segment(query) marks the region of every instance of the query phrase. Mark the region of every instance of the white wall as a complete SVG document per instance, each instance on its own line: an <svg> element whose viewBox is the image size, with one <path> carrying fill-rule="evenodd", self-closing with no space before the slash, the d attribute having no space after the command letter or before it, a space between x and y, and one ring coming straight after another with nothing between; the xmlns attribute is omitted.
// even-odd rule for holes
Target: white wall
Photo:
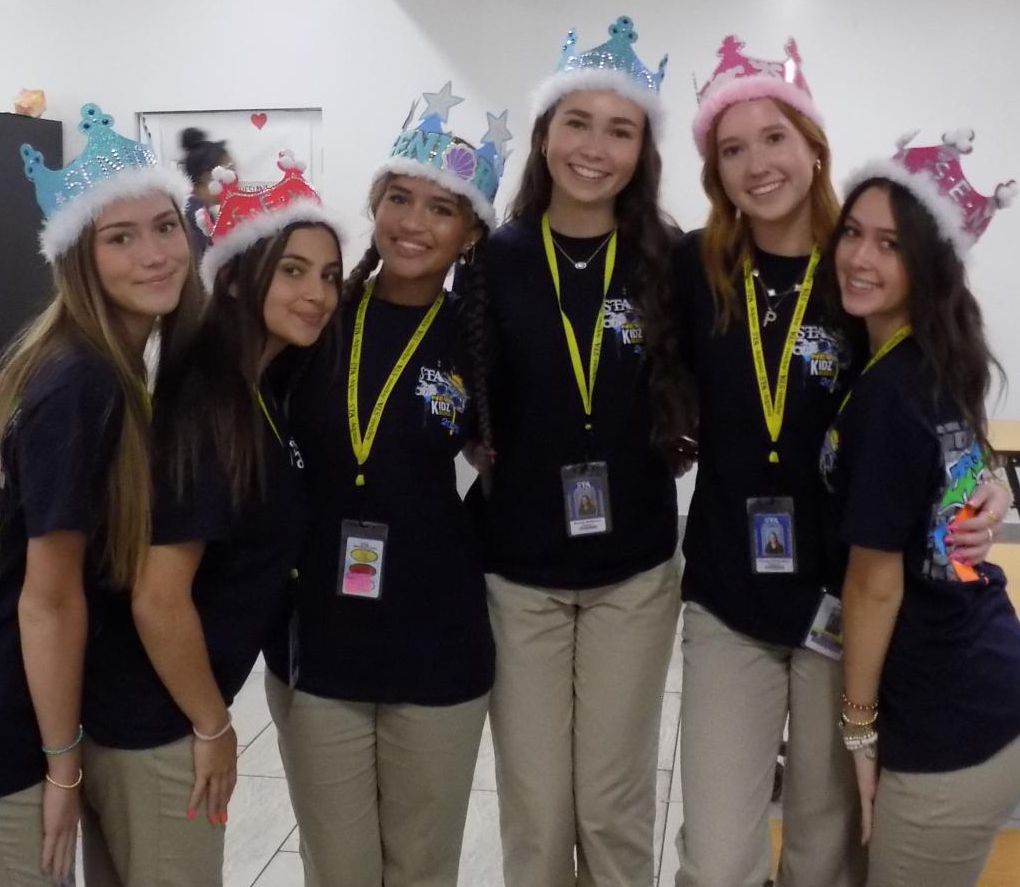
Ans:
<svg viewBox="0 0 1020 887"><path fill-rule="evenodd" d="M723 35L736 31L752 55L779 59L786 36L796 36L816 100L825 114L838 180L867 157L892 152L894 140L907 129L922 128L921 139L937 139L942 130L968 124L977 131L976 150L967 163L968 178L985 194L1003 179L1020 178L1020 53L1020 5L1013 0L894 0L612 0L503 0L343 0L119 2L112 0L40 0L28 7L14 0L0 0L0 99L14 96L23 85L47 89L50 117L64 119L68 156L78 152L82 139L75 130L80 104L94 100L132 132L135 112L243 108L322 107L325 151L323 196L340 210L351 236L348 262L361 253L369 225L362 210L372 170L385 156L413 98L452 79L456 93L468 100L451 111L451 125L467 139L477 139L485 130L484 111L509 108L515 148L498 204L513 190L528 147L529 91L556 63L565 31L576 26L581 48L604 42L607 25L622 13L636 21L639 55L652 68L666 51L671 55L663 95L671 116L661 148L666 161L665 204L685 228L699 225L706 211L689 126L695 105L691 74L702 83L716 65L715 51ZM984 307L992 345L1015 383L998 414L1020 418L1020 284L1015 251L1020 243L1019 205L998 216L970 259L972 284Z"/></svg>

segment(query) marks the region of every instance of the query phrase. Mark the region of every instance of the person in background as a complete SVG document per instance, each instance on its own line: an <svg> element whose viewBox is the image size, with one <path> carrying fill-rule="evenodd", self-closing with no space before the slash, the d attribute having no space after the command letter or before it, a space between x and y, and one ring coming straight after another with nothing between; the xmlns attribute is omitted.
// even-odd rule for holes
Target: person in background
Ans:
<svg viewBox="0 0 1020 887"><path fill-rule="evenodd" d="M197 264L209 246L217 209L222 198L222 191L212 174L216 167L234 170L234 162L224 140L214 141L209 139L206 132L198 128L188 127L180 133L181 146L184 152L183 167L193 186L193 193L184 209Z"/></svg>

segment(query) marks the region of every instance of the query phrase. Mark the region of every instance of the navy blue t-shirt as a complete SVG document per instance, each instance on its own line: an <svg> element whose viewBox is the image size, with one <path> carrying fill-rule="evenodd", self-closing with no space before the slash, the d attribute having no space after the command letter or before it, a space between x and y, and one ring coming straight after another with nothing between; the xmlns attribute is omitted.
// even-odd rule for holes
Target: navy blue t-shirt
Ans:
<svg viewBox="0 0 1020 887"><path fill-rule="evenodd" d="M849 350L841 337L825 325L817 286L811 296L793 348L782 429L777 447L779 463L768 461L773 446L765 422L751 350L743 277L736 278L738 314L724 333L717 330L715 302L703 269L699 231L686 236L679 251L677 320L689 365L697 381L700 411L698 472L683 542L685 568L682 583L684 600L700 603L732 629L763 642L795 647L802 644L821 598L824 581L824 549L821 531L823 492L815 466L822 437L837 408L852 370ZM799 294L790 289L804 278L810 257L777 256L758 250L753 258L765 284L779 294L775 322L764 325L767 306L760 283L756 288L764 357L771 390L774 397L781 355ZM786 496L793 499L796 564L795 573L755 573L752 567L748 499Z"/></svg>
<svg viewBox="0 0 1020 887"><path fill-rule="evenodd" d="M537 219L518 219L499 228L486 244L486 280L491 318L491 406L497 454L488 498L477 481L467 499L484 533L486 569L518 583L551 588L588 589L623 581L670 559L676 551L678 518L675 480L662 455L652 446L648 375L639 295L629 291L629 253L622 239L608 293L603 294L606 248L581 271L557 254L563 309L573 326L586 379L595 321L604 304L603 343L594 388L591 433L585 430L586 419ZM607 535L567 536L561 467L591 461L607 463L612 529ZM577 260L589 258L606 238L570 238L553 232L556 241Z"/></svg>
<svg viewBox="0 0 1020 887"><path fill-rule="evenodd" d="M833 584L841 583L849 545L904 554L904 593L880 681L879 750L882 766L902 772L943 772L980 764L1020 735L1020 623L1005 590L1004 574L996 565L981 564L975 582L959 578L945 548L945 530L976 487L985 461L979 445L950 403L934 403L916 342L908 338L859 378L847 407L827 432L821 454L821 474L831 495L827 516L827 541L832 550Z"/></svg>
<svg viewBox="0 0 1020 887"><path fill-rule="evenodd" d="M288 620L292 601L291 576L307 524L307 496L304 487L303 460L281 414L267 396L267 404L281 438L279 442L267 423L264 430L265 489L254 483L241 509L233 509L225 473L210 441L205 448L195 479L186 485L183 498L179 497L164 468L158 463L154 469L156 496L153 512L153 545L169 545L201 540L207 544L192 584L192 597L201 622L214 677L224 700L229 706L247 678L264 643ZM83 721L88 736L104 746L129 749L150 748L178 740L191 732L191 724L162 683L145 651L132 618L129 595L119 595L97 603L94 609L87 663Z"/></svg>
<svg viewBox="0 0 1020 887"><path fill-rule="evenodd" d="M477 698L492 688L495 652L487 608L477 536L457 491L454 459L472 434L474 415L460 306L448 296L389 396L364 472L365 486L355 487L358 470L348 427L347 392L351 340L357 301L343 305L339 361L332 342L323 340L291 401L294 431L307 462L313 515L300 570L295 657L298 668L297 689L326 698L387 704L451 705ZM428 308L401 305L372 297L367 308L357 394L362 435L384 383ZM338 594L342 521L348 519L384 523L388 528L379 599L345 597ZM286 636L265 650L269 669L282 680L290 678Z"/></svg>
<svg viewBox="0 0 1020 887"><path fill-rule="evenodd" d="M25 576L28 540L55 531L80 531L89 538L83 579L87 597L101 596L102 506L105 480L120 433L124 407L122 390L113 369L84 345L68 345L37 370L6 427L0 452L0 708L0 796L16 793L43 780L46 768L39 731L23 665L17 609Z"/></svg>

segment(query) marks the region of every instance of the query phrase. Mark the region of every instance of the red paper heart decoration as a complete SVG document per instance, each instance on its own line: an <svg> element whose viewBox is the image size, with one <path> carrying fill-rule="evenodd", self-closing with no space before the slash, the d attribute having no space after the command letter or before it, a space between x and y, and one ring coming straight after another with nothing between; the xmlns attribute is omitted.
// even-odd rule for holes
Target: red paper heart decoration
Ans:
<svg viewBox="0 0 1020 887"><path fill-rule="evenodd" d="M267 114L263 112L253 113L250 118L253 125L260 130L264 127L268 119Z"/></svg>

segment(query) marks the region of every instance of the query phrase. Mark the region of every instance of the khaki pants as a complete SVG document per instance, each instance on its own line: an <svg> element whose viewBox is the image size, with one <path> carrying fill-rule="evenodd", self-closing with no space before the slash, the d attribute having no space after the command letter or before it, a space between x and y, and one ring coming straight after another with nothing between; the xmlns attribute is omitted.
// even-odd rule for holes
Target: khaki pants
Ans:
<svg viewBox="0 0 1020 887"><path fill-rule="evenodd" d="M951 772L924 774L881 771L874 810L874 833L872 837L867 887L973 887L979 879L997 832L1020 800L1020 741L1020 737L987 761L975 766Z"/></svg>
<svg viewBox="0 0 1020 887"><path fill-rule="evenodd" d="M191 737L163 746L144 750L118 750L101 746L85 738L83 745L85 779L82 819L85 878L89 887L216 887L222 884L224 827L210 824L202 808L194 820L187 820L187 808L194 781Z"/></svg>
<svg viewBox="0 0 1020 887"><path fill-rule="evenodd" d="M25 790L0 798L0 887L53 887L53 880L43 875L40 869L42 850L42 782Z"/></svg>
<svg viewBox="0 0 1020 887"><path fill-rule="evenodd" d="M806 649L765 644L733 631L700 605L691 603L684 609L681 715L681 776L684 822L676 841L681 863L676 887L760 887L770 875L771 850L768 820L776 760L788 714L790 719L783 793L783 845L778 887L851 887L865 883L865 858L860 846L860 809L851 757L844 749L837 727L843 664Z"/></svg>
<svg viewBox="0 0 1020 887"><path fill-rule="evenodd" d="M266 687L270 710L278 730L281 755L299 828L306 887L456 887L461 846L474 772L489 696L450 706L382 705L333 700L290 689L267 670Z"/></svg>
<svg viewBox="0 0 1020 887"><path fill-rule="evenodd" d="M496 575L488 575L489 605L497 652L496 680L490 707L499 801L506 887L649 887L654 877L655 774L662 695L679 612L679 584L676 564L671 560L619 584L581 591L552 590L514 584Z"/></svg>

